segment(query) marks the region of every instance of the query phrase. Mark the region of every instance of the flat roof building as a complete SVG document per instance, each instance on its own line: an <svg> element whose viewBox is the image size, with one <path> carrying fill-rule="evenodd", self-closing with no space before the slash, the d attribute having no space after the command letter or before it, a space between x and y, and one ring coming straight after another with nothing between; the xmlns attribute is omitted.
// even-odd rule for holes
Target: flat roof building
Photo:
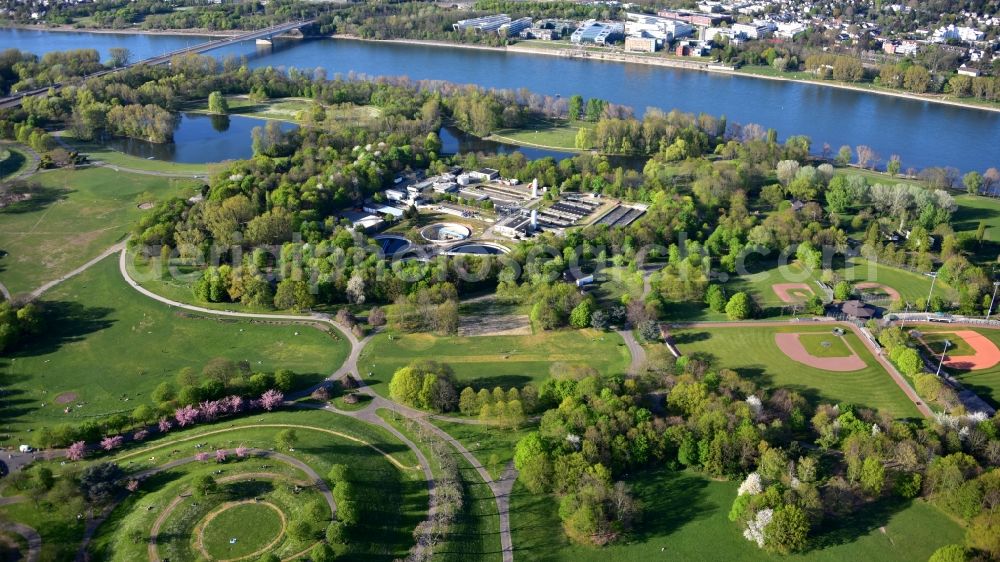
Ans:
<svg viewBox="0 0 1000 562"><path fill-rule="evenodd" d="M625 51L634 52L646 52L651 53L656 51L657 43L657 39L653 38L628 36L625 40L624 45Z"/></svg>
<svg viewBox="0 0 1000 562"><path fill-rule="evenodd" d="M499 14L497 15L486 16L461 20L453 24L453 30L460 32L470 30L481 33L490 32L498 32L503 25L510 24L512 20L510 16L506 14Z"/></svg>
<svg viewBox="0 0 1000 562"><path fill-rule="evenodd" d="M582 23L580 27L571 35L571 42L579 44L581 43L606 44L611 43L620 38L624 35L624 24L618 23L597 22L596 20L589 20Z"/></svg>
<svg viewBox="0 0 1000 562"><path fill-rule="evenodd" d="M509 37L518 36L522 31L531 27L532 23L532 19L528 17L523 17L500 26L497 33L502 37Z"/></svg>

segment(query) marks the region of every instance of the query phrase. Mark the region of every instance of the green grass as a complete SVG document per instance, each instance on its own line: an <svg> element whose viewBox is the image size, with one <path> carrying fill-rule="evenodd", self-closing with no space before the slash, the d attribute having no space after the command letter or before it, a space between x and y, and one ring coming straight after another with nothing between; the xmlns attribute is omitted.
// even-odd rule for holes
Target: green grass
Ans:
<svg viewBox="0 0 1000 562"><path fill-rule="evenodd" d="M885 500L842 518L831 518L812 534L813 549L802 554L790 556L771 555L744 539L741 528L728 520L727 513L736 494L737 483L712 481L697 474L660 469L638 473L633 479L635 492L644 506L644 517L631 537L621 542L601 549L570 544L560 529L557 499L530 494L520 483L515 484L511 499L512 531L516 558L556 562L613 562L639 560L729 561L740 562L795 560L814 562L839 562L847 560L868 560L908 562L926 560L935 549L943 545L963 542L962 527L929 504L919 500L908 503Z"/></svg>
<svg viewBox="0 0 1000 562"><path fill-rule="evenodd" d="M245 96L226 96L230 115L238 115L268 120L277 120L298 123L303 123L302 112L309 111L314 105L314 101L307 98L278 98L256 103ZM373 124L381 114L381 109L374 106L365 106L345 103L332 106L325 106L326 116L324 120L328 123L340 123L356 126L364 124ZM208 113L207 98L191 105L184 110L196 113Z"/></svg>
<svg viewBox="0 0 1000 562"><path fill-rule="evenodd" d="M806 334L800 335L799 340L810 354L817 357L848 357L852 355L852 351L848 347L843 338L830 333L825 333L821 334Z"/></svg>
<svg viewBox="0 0 1000 562"><path fill-rule="evenodd" d="M626 268L618 267L604 268L599 274L595 276L596 289L592 294L600 301L613 305L621 304L621 298L625 295L634 300L641 299L643 290L643 280L641 272L629 272Z"/></svg>
<svg viewBox="0 0 1000 562"><path fill-rule="evenodd" d="M422 471L415 468L416 458L410 450L384 430L341 416L314 410L298 410L259 415L169 435L151 449L127 451L118 457L123 465L134 470L216 448L232 449L240 445L260 449L270 449L280 428L240 427L255 423L292 424L317 428L296 428L298 439L294 452L287 453L304 462L324 478L333 464L347 464L356 489L365 498L360 526L352 530L350 545L336 547L343 559L388 561L403 555L412 543L412 530L425 515L427 506L427 488ZM111 519L100 528L92 549L97 559L126 560L146 559L146 543L135 545L121 536L121 530L134 527L148 529L166 504L190 486L191 476L220 469L224 472L218 478L241 472L255 471L276 472L298 480L304 477L301 472L275 460L252 459L244 461L232 460L220 466L212 462L187 464L144 482L139 491L113 513ZM183 518L184 509L179 508L162 529L168 538L177 535L174 545L161 541L160 552L174 560L191 560L190 531L198 520L196 514ZM300 516L308 504L320 500L318 495L294 495L283 485L275 485L267 499L282 507L291 522ZM390 454L406 467L402 469L388 462L383 454L361 443L326 432L335 431L363 440ZM311 542L279 545L285 555L300 551ZM237 427L222 433L211 433L228 427L232 423ZM224 533L224 547L230 547ZM200 449L195 448L196 443L205 445ZM213 506L205 506L205 513Z"/></svg>
<svg viewBox="0 0 1000 562"><path fill-rule="evenodd" d="M284 530L279 512L264 504L251 503L236 505L224 511L206 524L203 532L202 541L206 551L214 558L223 559L242 557L261 550L277 538ZM231 545L231 539L236 539L236 543Z"/></svg>
<svg viewBox="0 0 1000 562"><path fill-rule="evenodd" d="M848 345L857 352L867 365L863 370L849 372L834 372L811 368L790 359L775 344L774 335L779 332L811 333L824 334L832 338L831 326L813 326L805 324L785 327L767 327L763 326L680 330L674 331L674 339L681 352L686 355L700 355L710 359L716 367L734 369L743 376L766 388L786 388L797 391L812 402L846 402L887 412L897 417L919 417L916 408L871 355L857 336L850 331L843 337Z"/></svg>
<svg viewBox="0 0 1000 562"><path fill-rule="evenodd" d="M308 380L320 380L341 365L349 348L340 333L328 333L305 325L273 324L191 316L145 297L127 285L119 276L117 256L112 256L46 294L43 303L45 332L29 344L0 363L3 385L8 394L2 416L16 439L31 438L21 432L29 429L71 423L116 412L130 411L138 405L150 403L149 393L162 381L173 381L176 372L184 366L199 370L209 359L219 356L249 363L251 370L268 372L287 367ZM52 402L63 392L76 393L70 414L63 413L64 406Z"/></svg>
<svg viewBox="0 0 1000 562"><path fill-rule="evenodd" d="M513 458L514 448L519 440L528 433L531 429L509 430L483 425L464 424L432 419L431 422L462 443L470 452L476 456L494 479L498 479L503 473L507 465Z"/></svg>
<svg viewBox="0 0 1000 562"><path fill-rule="evenodd" d="M920 330L921 338L932 354L939 355L946 350L948 356L962 356L973 355L976 353L969 344L962 338L950 332L933 332ZM945 346L945 341L949 342L947 348Z"/></svg>
<svg viewBox="0 0 1000 562"><path fill-rule="evenodd" d="M143 212L138 205L166 199L201 185L194 181L118 172L104 168L91 168L82 170L61 170L34 175L30 182L37 185L30 198L0 210L0 249L7 253L0 261L0 279L13 294L29 291L80 266L125 236L132 225Z"/></svg>
<svg viewBox="0 0 1000 562"><path fill-rule="evenodd" d="M29 161L26 155L21 151L5 145L0 145L0 182L21 172L25 167Z"/></svg>
<svg viewBox="0 0 1000 562"><path fill-rule="evenodd" d="M902 298L911 303L920 298L926 299L931 289L932 278L925 275L872 262L859 257L851 258L844 266L836 271L843 277L855 283L867 281L880 283L896 289L900 294ZM939 280L934 286L934 294L948 300L955 297L954 290Z"/></svg>
<svg viewBox="0 0 1000 562"><path fill-rule="evenodd" d="M955 198L958 204L958 208L952 218L952 226L957 233L964 233L974 238L980 223L985 223L986 229L983 242L973 242L971 248L972 254L971 258L978 263L993 265L1000 250L1000 200L982 196L960 195Z"/></svg>
<svg viewBox="0 0 1000 562"><path fill-rule="evenodd" d="M974 392L995 407L1000 408L1000 364L990 368L977 370L960 370L946 367L945 369L956 376L962 384ZM977 329L976 332L985 337L1000 347L1000 331L993 329ZM960 341L965 345L964 341L954 336L943 335L925 334L925 341L929 338L938 340L946 338L954 344ZM949 347L949 355L956 356L967 354L955 351L953 347ZM932 347L938 352L942 347ZM966 330L971 329L964 327L961 329Z"/></svg>
<svg viewBox="0 0 1000 562"><path fill-rule="evenodd" d="M502 561L499 533L499 517L494 496L488 485L480 478L477 472L463 457L455 452L454 457L457 462L465 496L463 506L450 533L446 534L436 551L437 555L435 559L444 562L465 562L472 559L481 562L498 562ZM376 413L391 425L406 436L420 448L429 461L432 472L436 478L440 478L440 466L431 453L430 442L423 440L411 430L412 426L406 423L390 411L382 409Z"/></svg>
<svg viewBox="0 0 1000 562"><path fill-rule="evenodd" d="M113 149L101 143L81 140L74 137L64 131L60 136L61 140L74 149L88 156L91 161L103 162L113 167L182 176L198 176L206 179L218 166L213 164L195 163L181 163L137 157Z"/></svg>
<svg viewBox="0 0 1000 562"><path fill-rule="evenodd" d="M528 383L539 383L550 375L550 366L556 363L586 364L605 374L624 373L630 361L629 352L618 334L585 329L549 331L527 336L512 336L444 337L427 334L378 334L363 351L359 360L359 373L370 386L383 395L388 395L388 382L395 371L417 359L435 360L450 365L453 369L460 387L470 385L475 388L520 387Z"/></svg>
<svg viewBox="0 0 1000 562"><path fill-rule="evenodd" d="M542 119L536 119L516 129L502 129L493 133L489 138L508 143L542 147L557 150L574 151L578 150L576 143L576 135L581 128L588 127L593 127L593 124L581 121L573 121Z"/></svg>

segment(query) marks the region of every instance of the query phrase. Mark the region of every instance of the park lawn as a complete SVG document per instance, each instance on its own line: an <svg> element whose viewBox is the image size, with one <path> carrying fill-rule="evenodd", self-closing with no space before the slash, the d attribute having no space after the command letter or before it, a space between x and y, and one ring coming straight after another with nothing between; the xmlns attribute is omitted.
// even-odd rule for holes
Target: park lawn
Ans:
<svg viewBox="0 0 1000 562"><path fill-rule="evenodd" d="M491 490L468 461L456 451L453 457L457 462L465 493L463 508L456 519L454 527L446 534L436 550L437 555L435 559L447 562L463 562L470 560L485 562L498 562L502 561L499 530L500 526L496 502ZM440 465L432 454L430 442L419 436L413 430L412 422L406 422L393 412L385 409L378 409L377 414L418 446L428 460L432 472L436 478L440 478Z"/></svg>
<svg viewBox="0 0 1000 562"><path fill-rule="evenodd" d="M78 170L60 170L37 174L30 181L38 185L31 198L0 210L0 248L6 253L0 261L0 279L13 294L30 291L79 267L127 235L131 227L143 212L138 206L190 192L201 185L197 181L118 172L105 168L89 168Z"/></svg>
<svg viewBox="0 0 1000 562"><path fill-rule="evenodd" d="M445 431L457 440L479 459L482 464L494 479L498 479L502 476L507 464L513 460L514 449L518 441L530 432L530 429L503 429L481 424L471 424L450 422L438 419L430 419L431 423Z"/></svg>
<svg viewBox="0 0 1000 562"><path fill-rule="evenodd" d="M835 270L841 277L853 283L868 282L876 282L896 289L904 300L912 303L918 299L927 299L931 289L932 278L926 275L876 263L860 257L854 257L848 259L844 266ZM940 280L934 284L934 294L943 298L947 301L955 298L955 291Z"/></svg>
<svg viewBox="0 0 1000 562"><path fill-rule="evenodd" d="M229 114L268 120L277 120L298 123L305 121L300 117L302 112L310 110L315 102L307 98L276 98L256 103L247 96L225 96L229 107ZM371 123L381 115L381 109L375 106L345 103L332 106L326 106L326 118L328 122L340 122L356 126L366 123ZM207 98L189 105L184 110L195 113L208 113Z"/></svg>
<svg viewBox="0 0 1000 562"><path fill-rule="evenodd" d="M736 495L737 483L711 480L693 472L651 469L634 474L629 480L643 506L643 518L631 536L619 543L600 548L571 544L562 531L558 513L558 500L551 496L531 494L520 482L515 483L511 498L511 526L516 558L555 562L611 562L641 560L663 560L749 562L779 561L838 562L849 560L867 560L883 562L925 561L939 546L963 542L964 531L959 525L935 507L921 500L905 503L886 500L853 513L848 517L830 520L826 526L812 530L813 549L798 555L785 556L769 554L744 538L738 525L729 521L727 514Z"/></svg>
<svg viewBox="0 0 1000 562"><path fill-rule="evenodd" d="M254 371L272 372L287 367L301 376L303 382L316 382L338 368L346 357L349 347L342 335L299 324L283 323L272 324L232 319L207 318L181 312L148 298L131 288L120 278L117 256L110 256L76 277L46 293L42 305L45 310L42 335L0 362L0 372L5 374L3 386L9 395L3 413L14 440L30 438L23 431L132 410L140 404L150 404L149 394L160 382L173 381L178 370L185 366L200 370L210 359L220 356L236 361L247 360ZM54 404L55 396L67 392L77 394L69 405ZM62 412L65 406L73 408L69 415Z"/></svg>
<svg viewBox="0 0 1000 562"><path fill-rule="evenodd" d="M207 179L220 166L211 164L193 163L181 163L137 157L118 151L98 142L84 141L71 136L68 132L62 132L59 136L61 141L70 147L88 156L91 161L107 163L114 172L114 167L151 172L167 175L172 174L181 177L195 177Z"/></svg>
<svg viewBox="0 0 1000 562"><path fill-rule="evenodd" d="M624 374L630 362L630 355L620 336L612 332L602 332L590 329L576 330L565 329L522 336L476 336L472 337L438 336L426 333L410 334L396 334L382 333L374 337L361 354L358 365L365 382L383 396L388 395L388 383L395 371L415 360L433 360L452 366L459 388L469 385L475 389L500 387L507 389L531 383L538 384L549 377L552 365L558 363L589 365L604 374Z"/></svg>
<svg viewBox="0 0 1000 562"><path fill-rule="evenodd" d="M391 560L403 556L412 543L412 530L426 515L428 497L426 483L412 451L385 430L350 418L312 409L260 414L174 432L144 446L134 446L114 458L125 468L136 471L202 452L222 448L231 452L238 445L261 450L273 448L276 435L285 427L253 427L262 424L293 425L297 436L295 450L284 452L304 462L324 478L334 463L347 465L358 493L364 496L361 523L352 531L349 545L335 547L344 559ZM122 530L135 526L147 530L166 504L190 485L190 478L180 478L175 475L222 469L224 476L240 471L260 470L261 460L238 461L230 454L230 461L220 466L213 462L187 464L154 477L149 485L144 482L135 498L115 510L110 520L100 527L92 547L97 559L133 560L145 559L146 545L124 540ZM299 470L279 461L268 460L266 471L304 478ZM290 521L312 501L302 499L287 505ZM383 453L389 454L399 465L391 463ZM147 512L146 505L154 505L158 508ZM170 530L170 519L161 532ZM154 487L153 482L163 482L163 487ZM178 561L191 558L170 556ZM165 544L160 544L161 553L165 553ZM105 459L91 459L88 463Z"/></svg>
<svg viewBox="0 0 1000 562"><path fill-rule="evenodd" d="M952 332L931 332L920 330L921 338L932 354L939 355L946 350L948 356L954 357L972 355L975 353L971 346L962 338L956 335ZM944 343L947 339L948 345L946 349Z"/></svg>
<svg viewBox="0 0 1000 562"><path fill-rule="evenodd" d="M812 368L790 359L776 345L774 335L779 332L831 334L832 326L801 324L791 324L786 327L753 326L681 329L673 331L674 340L683 355L707 357L715 368L727 368L735 370L742 376L765 388L786 388L797 391L814 404L822 402L845 402L890 413L897 418L917 418L919 414L914 405L872 356L854 332L847 332L844 336L845 342L866 362L866 369L850 372L834 372Z"/></svg>
<svg viewBox="0 0 1000 562"><path fill-rule="evenodd" d="M963 194L955 197L958 207L952 218L952 225L956 233L965 233L974 239L980 224L983 223L986 227L983 242L973 242L970 249L972 253L971 259L978 264L993 264L1000 250L1000 200L995 198Z"/></svg>
<svg viewBox="0 0 1000 562"><path fill-rule="evenodd" d="M799 336L799 339L805 349L812 355L818 357L848 357L852 355L852 351L847 345L842 337L829 333L823 333L821 334L803 334Z"/></svg>
<svg viewBox="0 0 1000 562"><path fill-rule="evenodd" d="M595 276L596 290L591 293L599 301L615 305L621 304L622 297L627 295L631 301L641 299L643 291L643 278L641 272L630 272L627 268L619 267L610 267L600 270Z"/></svg>
<svg viewBox="0 0 1000 562"><path fill-rule="evenodd" d="M956 376L962 384L995 407L1000 409L1000 364L990 368L978 370L961 370L945 367L945 369ZM974 331L983 335L1000 348L1000 330L983 328ZM958 356L962 354L953 351L949 346L949 356ZM953 343L961 338L953 338L949 340ZM960 329L966 330L971 328L964 327Z"/></svg>
<svg viewBox="0 0 1000 562"><path fill-rule="evenodd" d="M257 503L246 503L237 505L220 513L204 526L202 541L205 549L212 557L221 559L247 556L263 549L283 532L285 526L278 511L266 505Z"/></svg>
<svg viewBox="0 0 1000 562"><path fill-rule="evenodd" d="M21 172L28 165L29 160L23 152L5 144L0 144L0 182Z"/></svg>
<svg viewBox="0 0 1000 562"><path fill-rule="evenodd" d="M592 128L594 124L581 121L572 121L538 118L517 129L501 129L491 134L488 139L516 144L568 151L578 151L576 144L576 135L581 128Z"/></svg>

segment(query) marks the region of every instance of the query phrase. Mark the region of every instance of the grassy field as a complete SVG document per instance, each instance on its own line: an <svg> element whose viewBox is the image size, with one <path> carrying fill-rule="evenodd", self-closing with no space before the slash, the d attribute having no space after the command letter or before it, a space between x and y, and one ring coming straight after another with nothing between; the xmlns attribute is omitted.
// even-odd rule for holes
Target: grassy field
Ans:
<svg viewBox="0 0 1000 562"><path fill-rule="evenodd" d="M799 340L810 354L817 357L848 357L854 354L848 347L843 338L827 332L820 334L804 334L799 336Z"/></svg>
<svg viewBox="0 0 1000 562"><path fill-rule="evenodd" d="M1000 252L1000 200L988 197L965 195L960 195L955 198L958 205L957 211L953 214L952 223L953 227L957 233L965 233L974 237L980 224L984 223L986 227L985 235L982 242L973 242L971 249L973 253L972 257L976 262L991 265L995 263L996 257Z"/></svg>
<svg viewBox="0 0 1000 562"><path fill-rule="evenodd" d="M963 371L952 368L945 369L958 377L960 382L995 407L1000 408L1000 364L990 368L972 371ZM1000 347L1000 330L980 329L974 331L978 332ZM925 334L923 339L945 339L948 335L938 336L931 334ZM962 355L962 352L954 351L954 347L949 347L949 355L954 356ZM949 340L953 344L963 340L950 336ZM940 350L940 347L934 347L935 350Z"/></svg>
<svg viewBox="0 0 1000 562"><path fill-rule="evenodd" d="M465 494L463 507L452 530L443 537L443 541L436 550L437 555L435 559L444 562L465 562L469 560L484 562L498 562L502 561L499 533L499 517L494 497L489 487L479 476L476 470L458 453L453 456L457 463ZM431 453L430 443L422 439L411 430L412 426L405 423L397 416L388 410L380 409L377 414L415 443L429 460L431 470L436 478L440 477L440 466Z"/></svg>
<svg viewBox="0 0 1000 562"><path fill-rule="evenodd" d="M255 428L239 427L255 423L296 425L297 442L293 456L304 462L324 477L333 464L347 464L356 489L365 497L360 526L352 531L350 544L336 548L343 559L390 560L402 556L412 543L411 531L424 516L427 506L427 488L412 452L383 430L325 412L301 410L275 413L237 420L235 428L213 435L206 434L221 428L217 425L168 436L158 448L128 453L118 458L132 460L135 469L149 465L145 458L154 457L160 463L202 450L231 449L239 445L260 449L271 449L280 427ZM169 501L189 486L193 475L222 469L224 477L235 473L261 470L261 460L233 461L220 466L213 463L191 463L165 473L142 485L139 492L114 512L111 519L100 528L92 549L97 559L126 560L145 559L146 543L135 545L122 536L121 530L135 527L147 529ZM171 560L189 560L190 531L198 517L185 515L180 507L161 529L167 538L160 548L161 555L170 555ZM278 484L265 499L280 506L291 523L311 503L319 499L318 495L295 495ZM303 479L302 473L278 461L268 460L266 472L286 473L294 479ZM328 432L339 432L362 440L392 454L406 469L391 464L383 454L363 444ZM284 555L300 551L302 546L292 543L285 548ZM229 548L230 532L222 532L223 548ZM205 435L179 443L175 439L200 435ZM195 448L195 442L205 445L200 449ZM244 520L243 528L251 528Z"/></svg>
<svg viewBox="0 0 1000 562"><path fill-rule="evenodd" d="M442 429L460 442L472 453L477 457L493 478L498 479L503 473L506 466L513 458L514 448L519 440L528 433L530 429L510 430L500 429L484 425L478 425L457 423L440 420L431 420L433 424Z"/></svg>
<svg viewBox="0 0 1000 562"><path fill-rule="evenodd" d="M921 338L932 354L939 355L946 350L949 356L961 356L972 355L975 353L971 346L962 338L950 332L931 332L920 330ZM945 348L945 341L949 342L947 348Z"/></svg>
<svg viewBox="0 0 1000 562"><path fill-rule="evenodd" d="M573 121L538 119L516 129L501 129L490 135L490 139L509 143L548 148L558 150L575 151L579 150L576 144L576 135L581 128L588 127L593 127L593 124L581 121Z"/></svg>
<svg viewBox="0 0 1000 562"><path fill-rule="evenodd" d="M911 303L920 298L926 299L931 289L932 278L918 273L887 266L866 260L859 257L850 259L843 267L836 270L841 277L856 283L867 281L880 283L896 289L900 294L902 298ZM955 290L940 281L934 284L934 294L948 300L955 297Z"/></svg>
<svg viewBox="0 0 1000 562"><path fill-rule="evenodd" d="M634 475L635 493L644 506L644 518L628 541L599 549L570 544L559 529L558 502L553 497L532 495L518 482L511 496L512 531L516 558L548 562L612 562L640 560L663 560L748 562L790 560L817 562L856 560L912 562L926 560L937 547L952 543L961 543L964 533L960 526L933 506L922 501L903 503L887 500L846 517L828 521L824 527L813 530L815 548L805 553L792 556L771 555L744 539L740 527L728 520L727 514L736 495L737 483L713 481L691 472L673 472L661 469Z"/></svg>
<svg viewBox="0 0 1000 562"><path fill-rule="evenodd" d="M0 209L0 250L6 253L0 261L0 279L12 293L27 292L80 266L125 236L142 211L139 205L160 200L192 190L201 184L195 181L116 172L106 168L91 168L82 170L62 170L34 175L31 181L37 184L30 199Z"/></svg>
<svg viewBox="0 0 1000 562"><path fill-rule="evenodd" d="M388 395L388 382L396 370L418 359L434 360L450 365L454 370L459 386L470 385L477 389L500 386L504 388L519 387L532 382L537 384L549 376L551 366L556 363L586 364L603 373L624 373L630 361L630 354L618 334L585 329L544 332L528 336L441 337L429 334L378 334L363 351L359 360L360 376L380 394Z"/></svg>
<svg viewBox="0 0 1000 562"><path fill-rule="evenodd" d="M21 433L27 429L60 424L132 409L150 401L148 394L162 381L173 381L175 373L184 366L200 370L209 359L219 356L248 362L253 370L270 372L285 367L314 381L327 375L343 362L349 347L340 334L330 334L308 326L252 323L230 319L202 318L183 314L134 291L120 278L116 256L111 256L75 278L53 289L44 299L46 330L37 340L0 362L7 398L2 416L16 439L30 438ZM68 405L53 404L56 395L67 392L77 395ZM70 415L62 412L67 405L73 407Z"/></svg>
<svg viewBox="0 0 1000 562"><path fill-rule="evenodd" d="M851 372L833 372L811 368L790 359L775 345L774 334L780 332L827 334L832 339L830 326L812 326L804 324L785 327L752 327L674 330L674 339L681 352L687 355L700 355L710 359L716 367L734 369L747 378L766 388L789 388L800 393L812 402L846 402L891 413L897 417L919 417L916 408L871 355L857 336L849 332L843 337L848 345L857 352L867 365L865 369Z"/></svg>
<svg viewBox="0 0 1000 562"><path fill-rule="evenodd" d="M261 102L255 102L246 96L226 96L230 115L239 115L261 119L276 120L298 123L304 122L302 113L311 109L314 104L313 100L306 98L280 98L268 100ZM332 106L325 106L326 119L328 123L341 123L356 126L372 122L380 116L381 110L374 106L361 106L348 103ZM208 113L207 99L191 105L184 110L199 113Z"/></svg>

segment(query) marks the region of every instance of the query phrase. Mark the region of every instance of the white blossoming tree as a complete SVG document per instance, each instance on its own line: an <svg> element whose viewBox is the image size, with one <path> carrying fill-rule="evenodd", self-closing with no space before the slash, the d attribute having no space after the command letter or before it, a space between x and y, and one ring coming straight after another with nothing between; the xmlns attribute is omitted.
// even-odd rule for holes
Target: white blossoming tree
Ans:
<svg viewBox="0 0 1000 562"><path fill-rule="evenodd" d="M773 510L768 508L758 511L747 523L747 528L744 532L744 537L748 540L756 543L758 547L763 548L765 540L765 529L770 523L773 517Z"/></svg>
<svg viewBox="0 0 1000 562"><path fill-rule="evenodd" d="M738 496L747 495L756 495L762 493L763 489L762 480L758 472L751 472L746 478L740 486L738 490Z"/></svg>

